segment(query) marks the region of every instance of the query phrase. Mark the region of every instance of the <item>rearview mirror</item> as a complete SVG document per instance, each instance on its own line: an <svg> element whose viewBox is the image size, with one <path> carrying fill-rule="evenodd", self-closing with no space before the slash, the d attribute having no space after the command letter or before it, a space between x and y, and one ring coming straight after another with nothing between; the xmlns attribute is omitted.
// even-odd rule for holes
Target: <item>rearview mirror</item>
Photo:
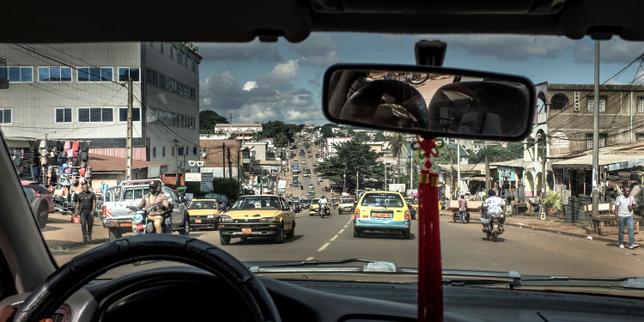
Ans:
<svg viewBox="0 0 644 322"><path fill-rule="evenodd" d="M484 72L436 67L419 66L357 65L333 65L324 73L323 108L325 116L333 122L386 130L413 133L428 137L454 137L511 141L521 140L529 134L532 124L536 99L534 85L525 77Z"/></svg>

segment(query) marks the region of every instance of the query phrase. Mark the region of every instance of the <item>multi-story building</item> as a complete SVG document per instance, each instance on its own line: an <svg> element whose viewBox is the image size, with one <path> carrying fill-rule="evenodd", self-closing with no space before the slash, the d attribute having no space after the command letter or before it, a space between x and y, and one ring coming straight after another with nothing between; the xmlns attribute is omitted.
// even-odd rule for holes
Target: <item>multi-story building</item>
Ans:
<svg viewBox="0 0 644 322"><path fill-rule="evenodd" d="M17 138L37 140L82 140L89 143L89 154L124 158L126 154L128 89L124 85L130 77L133 81L133 140L135 160L152 161L168 165L161 170L175 172L185 158L199 158L198 114L199 110L199 66L201 59L195 48L189 44L177 42L122 42L115 43L39 44L34 45L0 44L0 55L6 62L6 67L0 67L0 79L5 73L9 81L9 89L0 89L0 127L7 138Z"/></svg>
<svg viewBox="0 0 644 322"><path fill-rule="evenodd" d="M263 128L262 124L258 123L218 123L214 125L214 132L217 134L225 134L231 137L248 140L252 139L256 133L261 132Z"/></svg>

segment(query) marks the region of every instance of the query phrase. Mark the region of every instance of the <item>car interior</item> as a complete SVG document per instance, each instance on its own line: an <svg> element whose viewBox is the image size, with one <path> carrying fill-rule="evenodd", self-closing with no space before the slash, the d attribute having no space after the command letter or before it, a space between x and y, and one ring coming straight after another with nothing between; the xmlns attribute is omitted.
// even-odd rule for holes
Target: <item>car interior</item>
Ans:
<svg viewBox="0 0 644 322"><path fill-rule="evenodd" d="M0 171L6 180L0 187L0 204L4 205L0 219L0 307L12 305L18 309L12 321L36 321L46 317L59 321L183 321L206 320L235 321L382 321L419 321L418 289L430 286L413 283L369 283L310 281L306 275L286 281L255 273L226 251L202 241L183 237L146 235L136 239L125 238L101 245L60 267L55 262L34 220L24 219L32 211L15 173L9 151L4 141L0 153ZM507 34L555 35L577 39L588 36L600 39L619 37L628 40L644 40L644 21L641 10L627 10L623 8L643 8L641 0L594 1L590 0L382 1L347 0L223 1L191 1L174 2L125 1L91 2L77 0L48 2L26 1L3 3L0 41L22 43L96 42L161 40L222 42L277 41L301 42L313 32L329 31L404 34L430 34L438 40L442 34L502 33ZM443 288L443 315L425 317L427 321L625 321L642 321L644 317L644 300L636 298L514 289L504 284L494 288L463 288L463 284L446 282ZM503 125L494 115L509 112L492 110L484 115L464 112L459 126L468 127L470 132L494 135L491 131L523 130L529 121ZM82 26L61 22L53 16L26 21L24 13L60 12L69 17L91 16L97 8L110 14L108 19L96 19ZM144 261L164 261L188 265L171 264L148 269L144 266L132 273L116 278L103 278L111 269ZM491 91L513 91L505 85L499 85ZM272 200L262 208L280 208ZM429 109L440 102L431 101Z"/></svg>

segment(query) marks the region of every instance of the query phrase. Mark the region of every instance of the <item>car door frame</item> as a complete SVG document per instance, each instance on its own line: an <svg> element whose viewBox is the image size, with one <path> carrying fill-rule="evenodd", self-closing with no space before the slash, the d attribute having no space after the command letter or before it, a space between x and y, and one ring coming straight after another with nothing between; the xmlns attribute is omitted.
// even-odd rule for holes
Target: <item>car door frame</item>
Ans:
<svg viewBox="0 0 644 322"><path fill-rule="evenodd" d="M185 205L179 201L179 199L172 189L168 187L164 186L162 189L164 194L167 196L172 206L171 221L173 229L180 228L184 227L185 215Z"/></svg>
<svg viewBox="0 0 644 322"><path fill-rule="evenodd" d="M293 227L295 217L293 212L288 205L288 204L284 198L280 198L280 200L282 207L282 212L286 213L286 216L284 216L288 219L283 222L287 223L288 221L288 226L285 225L284 229L291 230Z"/></svg>

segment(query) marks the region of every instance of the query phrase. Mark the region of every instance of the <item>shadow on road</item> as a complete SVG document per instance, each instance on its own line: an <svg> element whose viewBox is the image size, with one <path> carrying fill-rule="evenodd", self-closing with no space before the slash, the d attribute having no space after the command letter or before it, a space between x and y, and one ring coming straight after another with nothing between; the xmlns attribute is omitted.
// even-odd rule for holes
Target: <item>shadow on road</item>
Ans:
<svg viewBox="0 0 644 322"><path fill-rule="evenodd" d="M47 240L47 244L49 247L52 254L55 255L65 254L90 246L94 246L102 244L109 241L107 238L98 238L93 240L89 242L80 242L64 240Z"/></svg>
<svg viewBox="0 0 644 322"><path fill-rule="evenodd" d="M44 232L55 231L63 229L64 228L52 226L46 226L40 231Z"/></svg>
<svg viewBox="0 0 644 322"><path fill-rule="evenodd" d="M485 237L481 237L482 240L488 242L494 243L494 241L490 239L488 239ZM498 237L497 242L505 242L506 240L504 238L500 237Z"/></svg>
<svg viewBox="0 0 644 322"><path fill-rule="evenodd" d="M48 224L67 224L71 223L71 217L67 219L62 219L49 217L47 221Z"/></svg>
<svg viewBox="0 0 644 322"><path fill-rule="evenodd" d="M364 239L391 239L406 240L408 239L403 239L401 234L391 234L375 232L362 232L359 238ZM417 237L413 233L409 236L411 237L407 240L413 240Z"/></svg>
<svg viewBox="0 0 644 322"><path fill-rule="evenodd" d="M244 240L240 239L235 239L231 240L230 246L253 245L267 245L278 244L273 239L269 237L265 238L259 237L254 238L249 238ZM301 239L304 236L302 235L295 234L293 239L286 239L280 244L287 244ZM235 241L237 242L232 242Z"/></svg>

